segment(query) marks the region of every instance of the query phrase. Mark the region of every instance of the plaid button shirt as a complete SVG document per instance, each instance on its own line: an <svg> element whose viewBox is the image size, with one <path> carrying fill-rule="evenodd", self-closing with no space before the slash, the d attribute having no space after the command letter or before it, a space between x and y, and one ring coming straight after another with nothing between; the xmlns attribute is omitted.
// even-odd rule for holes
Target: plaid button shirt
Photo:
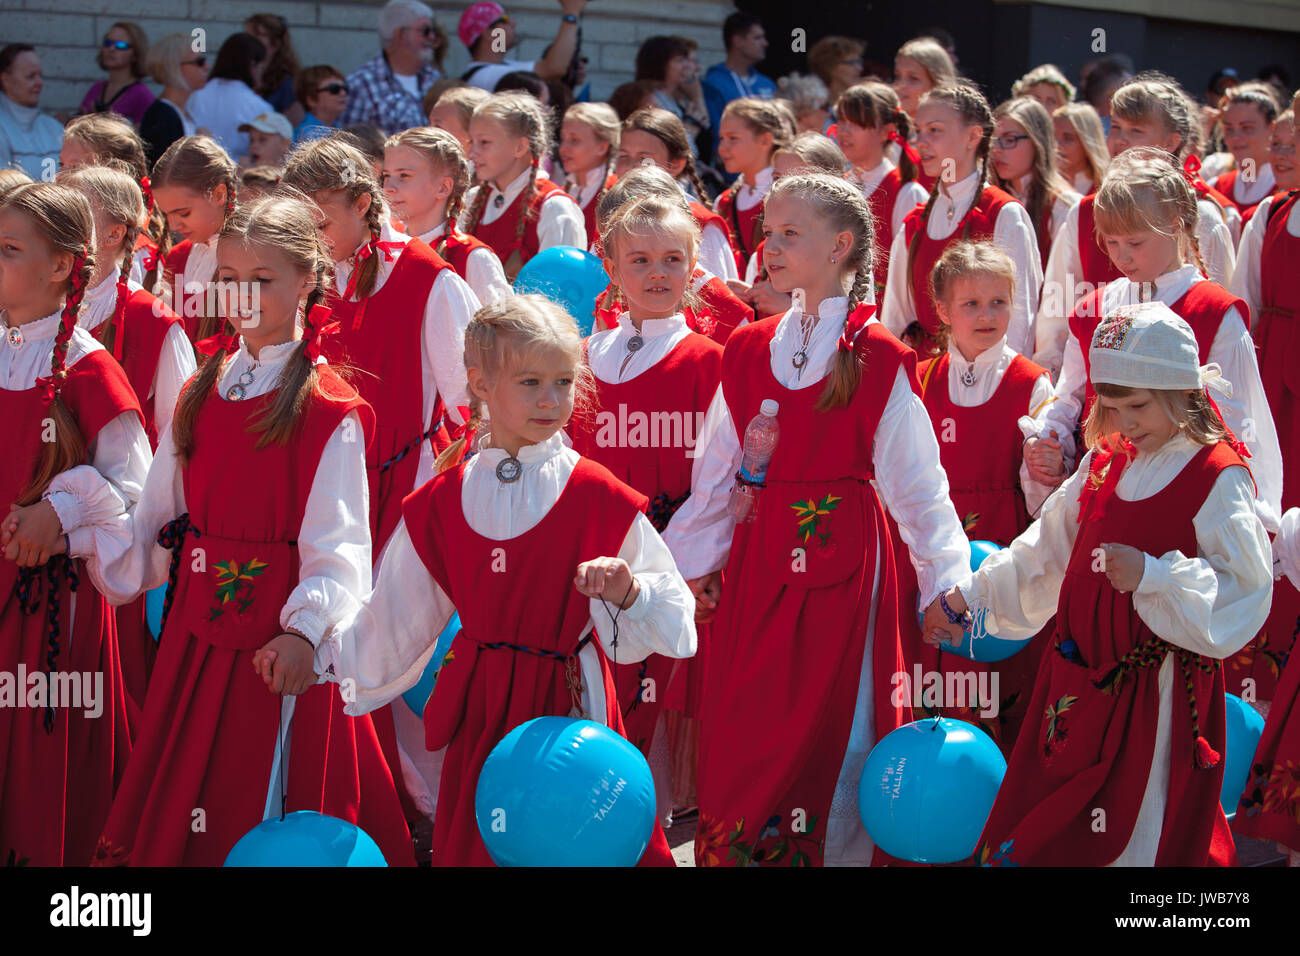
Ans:
<svg viewBox="0 0 1300 956"><path fill-rule="evenodd" d="M371 123L390 135L409 128L427 125L427 118L423 111L420 99L414 96L394 76L385 54L382 52L346 78L349 89L348 102L340 121L341 127L361 123ZM422 95L441 74L432 64L424 64L417 76L417 85Z"/></svg>

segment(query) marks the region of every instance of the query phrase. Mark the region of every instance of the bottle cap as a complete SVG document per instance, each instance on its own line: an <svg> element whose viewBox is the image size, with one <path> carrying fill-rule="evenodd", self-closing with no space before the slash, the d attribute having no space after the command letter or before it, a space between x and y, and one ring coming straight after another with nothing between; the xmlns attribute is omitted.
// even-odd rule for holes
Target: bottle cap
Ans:
<svg viewBox="0 0 1300 956"><path fill-rule="evenodd" d="M764 399L761 404L760 409L762 414L768 417L775 418L778 412L779 408L778 402L773 399Z"/></svg>

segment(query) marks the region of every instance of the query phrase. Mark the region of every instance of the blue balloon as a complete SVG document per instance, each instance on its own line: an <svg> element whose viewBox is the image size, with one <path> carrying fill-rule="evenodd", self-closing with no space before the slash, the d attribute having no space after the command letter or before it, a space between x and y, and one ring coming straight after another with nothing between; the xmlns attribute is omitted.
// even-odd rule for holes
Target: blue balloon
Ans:
<svg viewBox="0 0 1300 956"><path fill-rule="evenodd" d="M477 782L475 805L478 828L489 854L499 866L635 866L645 852L653 832L656 805L654 784L649 765L636 747L612 730L589 720L551 716L529 720L509 732L489 754Z"/></svg>
<svg viewBox="0 0 1300 956"><path fill-rule="evenodd" d="M443 665L447 653L454 638L462 627L458 613L454 611L447 624L437 639L434 652L418 682L410 689L402 694L402 698L417 717L422 717L424 709L433 692L437 675Z"/></svg>
<svg viewBox="0 0 1300 956"><path fill-rule="evenodd" d="M1252 761L1265 726L1265 720L1254 707L1232 694L1226 694L1225 699L1226 725L1226 752L1223 756L1225 766L1221 794L1221 805L1226 816L1231 820L1235 815L1239 800L1246 786Z"/></svg>
<svg viewBox="0 0 1300 956"><path fill-rule="evenodd" d="M984 626L986 611L981 609L973 612L975 623L973 629L964 631L961 641L954 645L941 643L937 646L942 651L967 660L989 663L1005 660L1027 647L1033 637L1020 640L1002 639L990 634ZM918 610L918 624L923 624L924 613Z"/></svg>
<svg viewBox="0 0 1300 956"><path fill-rule="evenodd" d="M874 842L893 857L920 863L951 863L967 859L973 855L1008 766L998 747L988 735L970 723L947 718L917 720L890 733L875 745L868 757L859 781L859 808L861 821Z"/></svg>
<svg viewBox="0 0 1300 956"><path fill-rule="evenodd" d="M575 247L557 246L542 250L522 267L516 278L513 288L516 294L535 293L540 294L560 305L574 318L583 337L592 333L596 298L606 289L610 280L599 257Z"/></svg>
<svg viewBox="0 0 1300 956"><path fill-rule="evenodd" d="M275 818L260 823L239 840L231 850L223 865L227 867L384 867L388 865L375 841L358 827L335 817L311 811L300 811L287 814L283 819Z"/></svg>
<svg viewBox="0 0 1300 956"><path fill-rule="evenodd" d="M162 628L163 608L168 585L164 584L146 592L146 614L147 624L155 640L159 640Z"/></svg>
<svg viewBox="0 0 1300 956"><path fill-rule="evenodd" d="M983 540L970 541L971 556L970 567L972 572L977 571L987 557L1003 549L1001 545L991 541Z"/></svg>

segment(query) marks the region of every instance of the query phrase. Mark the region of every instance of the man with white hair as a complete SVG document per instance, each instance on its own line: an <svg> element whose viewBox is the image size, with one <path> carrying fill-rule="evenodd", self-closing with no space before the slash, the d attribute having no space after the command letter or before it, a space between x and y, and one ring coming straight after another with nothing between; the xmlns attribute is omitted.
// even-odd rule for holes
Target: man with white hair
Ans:
<svg viewBox="0 0 1300 956"><path fill-rule="evenodd" d="M346 79L349 96L348 103L340 122L344 126L362 123L374 124L389 135L428 123L421 104L423 95L441 74L434 64L434 54L446 39L435 23L432 9L418 0L392 0L380 10L378 25L382 49L380 54L364 64Z"/></svg>

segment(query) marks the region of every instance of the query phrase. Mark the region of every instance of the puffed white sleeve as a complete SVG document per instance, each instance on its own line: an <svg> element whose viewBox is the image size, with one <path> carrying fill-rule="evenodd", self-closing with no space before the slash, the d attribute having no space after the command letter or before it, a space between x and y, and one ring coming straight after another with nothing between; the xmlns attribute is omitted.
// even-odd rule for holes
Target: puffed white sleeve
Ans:
<svg viewBox="0 0 1300 956"><path fill-rule="evenodd" d="M730 494L742 455L741 439L720 386L708 410L695 445L692 466L691 495L674 515L663 536L682 575L688 579L698 578L720 569L726 564L734 531L734 522L728 509Z"/></svg>
<svg viewBox="0 0 1300 956"><path fill-rule="evenodd" d="M995 226L993 240L996 246L1012 258L1017 273L1010 322L1007 333L1007 343L1019 353L1031 357L1035 351L1035 323L1043 278L1043 272L1034 228L1024 208L1017 203L1008 203L999 213Z"/></svg>
<svg viewBox="0 0 1300 956"><path fill-rule="evenodd" d="M90 465L70 469L54 478L41 496L50 502L59 518L64 532L70 535L81 527L107 521L130 510L140 498L153 458L148 438L135 412L123 412L101 428L90 448ZM85 546L87 537L83 534L81 544Z"/></svg>
<svg viewBox="0 0 1300 956"><path fill-rule="evenodd" d="M538 220L539 249L546 249L555 246L570 246L580 249L588 248L585 221L580 207L566 195L557 192L542 203Z"/></svg>
<svg viewBox="0 0 1300 956"><path fill-rule="evenodd" d="M1210 279L1225 287L1230 285L1235 266L1235 253L1230 231L1216 204L1203 199L1199 204L1200 213L1195 231L1200 252Z"/></svg>
<svg viewBox="0 0 1300 956"><path fill-rule="evenodd" d="M744 280L746 283L752 286L757 279L760 269L757 252L751 254L747 262Z"/></svg>
<svg viewBox="0 0 1300 956"><path fill-rule="evenodd" d="M916 319L915 308L911 298L910 270L906 268L907 256L906 230L900 229L895 233L890 249L890 268L887 275L883 301L879 315L881 323L897 337L901 337L908 325Z"/></svg>
<svg viewBox="0 0 1300 956"><path fill-rule="evenodd" d="M357 716L381 707L415 685L432 657L438 637L454 612L453 603L429 573L415 550L404 520L400 521L388 543L374 590L350 613L337 623L316 649L315 671L329 682L351 681L350 692L344 695L346 715Z"/></svg>
<svg viewBox="0 0 1300 956"><path fill-rule="evenodd" d="M697 648L697 637L694 623L695 601L666 544L644 515L638 513L617 555L628 564L641 589L631 606L617 613L617 648L613 644L616 606L610 601L622 595L590 599L591 619L606 655L620 663L636 663L655 653L675 659L694 656Z"/></svg>
<svg viewBox="0 0 1300 956"><path fill-rule="evenodd" d="M1043 283L1036 321L1034 361L1052 371L1054 375L1060 371L1069 334L1068 319L1077 298L1075 294L1078 280L1079 251L1077 246L1078 226L1078 204L1069 209L1062 225L1055 235L1044 271Z"/></svg>
<svg viewBox="0 0 1300 956"><path fill-rule="evenodd" d="M904 369L899 369L873 440L874 479L881 498L895 520L916 571L922 608L928 606L939 594L966 581L969 576L970 546L950 498L948 480L941 464L938 444L926 407L912 389Z"/></svg>
<svg viewBox="0 0 1300 956"><path fill-rule="evenodd" d="M1232 294L1243 299L1248 305L1252 322L1257 320L1262 303L1261 276L1262 253L1269 209L1272 203L1272 196L1261 202L1254 215L1244 229L1237 251L1237 258L1231 281L1228 287Z"/></svg>
<svg viewBox="0 0 1300 956"><path fill-rule="evenodd" d="M721 228L712 223L707 223L702 230L698 260L698 264L713 274L718 276L725 281L739 278L734 254L726 234Z"/></svg>
<svg viewBox="0 0 1300 956"><path fill-rule="evenodd" d="M443 269L437 276L425 306L422 333L422 369L426 382L423 413L425 422L430 422L437 397L441 397L449 418L461 425L462 419L457 407L467 404L467 377L463 359L464 331L480 304L469 284L451 269Z"/></svg>
<svg viewBox="0 0 1300 956"><path fill-rule="evenodd" d="M896 236L901 229L904 219L917 205L924 205L928 198L928 193L919 183L912 181L902 185L895 202L890 225L890 237Z"/></svg>
<svg viewBox="0 0 1300 956"><path fill-rule="evenodd" d="M1073 335L1069 335L1066 341L1060 374L1055 385L1053 396L1055 400L1049 405L1040 419L1039 437L1050 437L1050 432L1055 431L1067 462L1074 460L1076 451L1073 436L1074 429L1082 411L1088 375L1085 367L1081 344Z"/></svg>
<svg viewBox="0 0 1300 956"><path fill-rule="evenodd" d="M482 306L497 302L512 295L513 291L505 276L500 260L490 248L476 248L467 255L466 266L466 280Z"/></svg>
<svg viewBox="0 0 1300 956"><path fill-rule="evenodd" d="M1256 513L1254 488L1246 469L1234 466L1222 470L1193 520L1198 554L1189 557L1176 550L1160 556L1145 555L1143 576L1133 595L1134 609L1155 634L1169 642L1210 658L1223 659L1236 653L1256 635L1268 615L1272 600L1272 555L1268 535Z"/></svg>
<svg viewBox="0 0 1300 956"><path fill-rule="evenodd" d="M1038 633L1057 610L1060 589L1078 532L1079 494L1088 475L1091 459L1086 455L1079 469L1045 501L1040 516L1008 547L988 556L961 591L968 606L987 632L1009 640L1027 639Z"/></svg>
<svg viewBox="0 0 1300 956"><path fill-rule="evenodd" d="M1238 310L1234 306L1225 313L1208 354L1209 362L1218 364L1231 389L1230 397L1216 391L1213 396L1227 424L1238 438L1246 444L1251 455L1248 463L1258 489L1257 508L1266 529L1276 533L1281 514L1282 478L1283 461L1276 427L1259 373L1254 343Z"/></svg>
<svg viewBox="0 0 1300 956"><path fill-rule="evenodd" d="M371 574L371 540L369 530L368 490L363 429L356 411L348 413L326 442L312 482L297 539L300 565L298 582L281 611L280 626L299 631L317 647L330 627L355 611L369 589Z"/></svg>
<svg viewBox="0 0 1300 956"><path fill-rule="evenodd" d="M1048 374L1044 373L1035 381L1026 415L1019 420L1019 426L1022 436L1026 439L1039 436L1042 422L1048 410L1054 402L1054 389ZM1048 496L1055 490L1054 486L1044 485L1029 478L1029 470L1022 454L1019 470L1019 476L1029 516L1036 517Z"/></svg>
<svg viewBox="0 0 1300 956"><path fill-rule="evenodd" d="M1300 508L1291 508L1282 517L1279 531L1273 541L1275 581L1284 574L1294 587L1300 590Z"/></svg>
<svg viewBox="0 0 1300 956"><path fill-rule="evenodd" d="M158 365L151 391L154 401L154 425L156 434L161 435L169 431L182 387L197 370L194 349L186 335L183 323L177 322L168 329L160 353Z"/></svg>

